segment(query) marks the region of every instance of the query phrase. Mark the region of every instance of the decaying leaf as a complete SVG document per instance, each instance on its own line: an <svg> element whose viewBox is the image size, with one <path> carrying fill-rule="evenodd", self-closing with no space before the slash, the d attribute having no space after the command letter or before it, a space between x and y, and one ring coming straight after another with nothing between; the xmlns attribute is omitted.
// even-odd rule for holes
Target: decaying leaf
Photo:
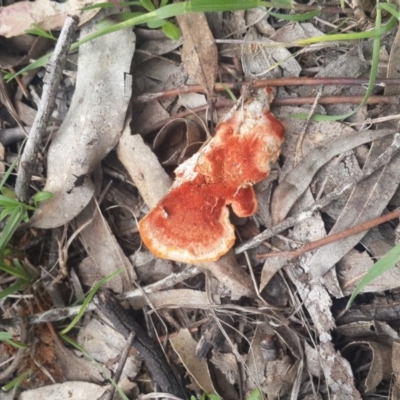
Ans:
<svg viewBox="0 0 400 400"><path fill-rule="evenodd" d="M111 366L110 362L117 360L126 345L126 341L122 335L110 326L94 318L87 325L80 329L77 340L80 345L96 360L107 365L110 369L115 370L117 366L118 362L114 362ZM122 372L122 376L125 376L132 380L136 377L140 370L142 363L142 357L137 353L130 353L128 357Z"/></svg>
<svg viewBox="0 0 400 400"><path fill-rule="evenodd" d="M213 36L209 27L204 13L190 13L176 16L179 25L182 32L183 40L182 54L181 55L183 64L189 74L198 84L202 84L210 96L213 92L213 89L217 74L218 62L218 51Z"/></svg>
<svg viewBox="0 0 400 400"><path fill-rule="evenodd" d="M49 149L48 156L48 176L44 190L53 193L53 198L42 205L33 216L31 221L34 226L42 228L51 228L60 226L71 220L88 204L94 193L94 186L89 175L98 164L116 145L122 132L126 113L131 94L131 85L126 80L129 76L130 66L135 46L135 36L131 29L124 29L86 43L80 47L76 88L69 111ZM95 30L94 20L80 31L82 36Z"/></svg>
<svg viewBox="0 0 400 400"><path fill-rule="evenodd" d="M120 160L125 167L134 183L138 189L145 202L150 208L154 207L170 188L172 181L160 164L157 158L148 146L144 143L143 139L139 134L131 135L129 121L127 121L121 138L117 147L117 154Z"/></svg>
<svg viewBox="0 0 400 400"><path fill-rule="evenodd" d="M354 189L346 205L336 223L329 233L332 234L362 223L369 220L380 216L389 201L395 192L400 182L400 156L396 155L392 159L387 165L357 185ZM359 242L366 232L364 232L330 244L319 249L315 252L308 265L314 277L321 277L338 261ZM378 157L392 142L391 136L380 140L375 140L372 144L365 168Z"/></svg>
<svg viewBox="0 0 400 400"><path fill-rule="evenodd" d="M100 386L89 382L71 381L62 383L58 383L47 386L43 386L38 388L24 391L19 396L19 400L38 400L47 399L70 400L72 399L77 400L91 400L101 398L109 388L108 386Z"/></svg>
<svg viewBox="0 0 400 400"><path fill-rule="evenodd" d="M107 222L102 216L98 205L93 199L77 217L75 221L78 227L83 225L88 221L92 221L81 231L80 236L87 253L92 258L103 278L123 269L123 272L117 275L111 280L104 284L105 287L111 288L117 293L129 290L136 276L133 276L133 268L129 260L125 255L122 249L110 229Z"/></svg>
<svg viewBox="0 0 400 400"><path fill-rule="evenodd" d="M103 383L105 379L102 375L100 366L94 362L87 359L78 357L73 351L65 346L58 338L55 342L55 353L57 358L57 362L61 369L66 380L73 381L81 381L97 383Z"/></svg>
<svg viewBox="0 0 400 400"><path fill-rule="evenodd" d="M39 58L45 54L49 49L51 45L51 40L41 37L37 37L27 34L9 39L0 37L0 68L5 69L30 62L30 60ZM1 7L0 12L1 14Z"/></svg>
<svg viewBox="0 0 400 400"><path fill-rule="evenodd" d="M369 363L370 366L364 383L365 393L369 393L373 392L383 379L389 379L392 372L392 365L389 361L392 355L392 351L390 347L384 345L379 343L363 340L365 341L351 342L342 349L342 353L351 360L357 359L360 365L354 365L354 367L362 367Z"/></svg>
<svg viewBox="0 0 400 400"><path fill-rule="evenodd" d="M186 369L205 393L217 393L212 383L207 364L207 361L203 358L197 358L196 353L196 342L192 337L188 329L181 329L177 336L169 338L172 346L182 362Z"/></svg>
<svg viewBox="0 0 400 400"><path fill-rule="evenodd" d="M158 158L164 166L173 166L175 167L180 164L199 150L206 138L206 135L204 131L197 122L187 119L177 118L168 123L159 131L154 140L153 145L153 149Z"/></svg>
<svg viewBox="0 0 400 400"><path fill-rule="evenodd" d="M284 219L293 205L309 186L316 172L333 157L344 152L352 149L360 145L389 135L393 135L395 131L385 129L374 131L370 130L358 132L337 138L307 154L305 158L285 176L284 180L279 184L274 193L271 207L274 223L278 223Z"/></svg>
<svg viewBox="0 0 400 400"><path fill-rule="evenodd" d="M391 356L392 364L392 369L394 377L394 387L393 394L394 398L397 398L400 394L400 345L397 341L393 343L392 352L392 358Z"/></svg>
<svg viewBox="0 0 400 400"><path fill-rule="evenodd" d="M246 102L239 108L234 108L218 126L215 135L201 151L179 166L176 170L176 181L168 193L147 216L140 221L139 228L143 242L157 256L187 263L198 263L217 260L233 246L235 238L233 225L229 221L229 213L227 205L231 205L236 215L243 217L253 215L257 209L257 199L252 185L266 177L269 173L271 163L277 159L284 136L284 127L270 112L268 107L272 93L269 89L256 91L255 97Z"/></svg>
<svg viewBox="0 0 400 400"><path fill-rule="evenodd" d="M63 25L67 15L77 15L80 19L80 24L83 24L91 19L98 13L99 9L87 10L81 10L87 6L102 2L99 0L70 0L64 3L54 2L50 2L46 0L36 0L35 2L25 1L17 2L4 7L0 7L0 35L8 38L24 34L26 30L31 29L33 24L37 24L45 30L55 30L60 29Z"/></svg>

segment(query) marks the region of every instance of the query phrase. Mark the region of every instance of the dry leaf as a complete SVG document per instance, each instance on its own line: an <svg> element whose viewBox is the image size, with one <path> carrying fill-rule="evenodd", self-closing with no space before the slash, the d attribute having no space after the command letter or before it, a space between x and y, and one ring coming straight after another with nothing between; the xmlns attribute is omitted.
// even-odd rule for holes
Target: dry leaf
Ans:
<svg viewBox="0 0 400 400"><path fill-rule="evenodd" d="M38 59L46 53L52 45L52 41L45 38L26 34L14 38L8 39L0 37L0 68L5 69L28 63L33 59ZM0 12L1 14L1 7Z"/></svg>
<svg viewBox="0 0 400 400"><path fill-rule="evenodd" d="M59 383L34 389L24 391L19 395L18 400L41 400L46 399L69 400L92 400L101 398L109 388L109 386L100 386L89 382L69 381L70 382Z"/></svg>
<svg viewBox="0 0 400 400"><path fill-rule="evenodd" d="M85 247L87 254L92 258L101 274L103 278L123 269L124 270L103 285L112 289L117 293L120 293L128 290L132 287L132 283L136 278L134 275L133 267L113 235L107 222L101 214L98 204L97 205L93 199L86 208L77 216L75 220L78 227L84 225L87 221L92 220L80 233L80 237Z"/></svg>
<svg viewBox="0 0 400 400"><path fill-rule="evenodd" d="M378 171L358 184L353 190L351 195L342 213L329 233L332 234L362 223L381 215L395 192L400 182L400 155L395 155L390 162ZM308 263L308 265L314 278L322 277L326 272L361 240L365 233L364 232L324 246L316 251ZM371 149L366 164L363 168L368 168L369 164L375 160L392 142L392 137L373 141Z"/></svg>
<svg viewBox="0 0 400 400"><path fill-rule="evenodd" d="M26 30L31 29L33 24L37 24L47 31L60 29L63 25L67 15L76 15L80 18L80 26L92 18L99 12L99 9L87 10L81 10L87 6L101 3L101 0L70 0L66 2L50 2L46 0L35 0L34 2L28 1L23 1L14 3L5 7L0 7L0 35L8 38L24 34Z"/></svg>
<svg viewBox="0 0 400 400"><path fill-rule="evenodd" d="M217 393L212 383L207 364L207 361L203 358L199 359L196 355L196 342L192 337L188 329L181 329L177 335L169 339L172 346L182 362L189 374L193 377L196 382L205 393Z"/></svg>
<svg viewBox="0 0 400 400"><path fill-rule="evenodd" d="M381 382L384 379L389 379L392 372L392 365L389 361L392 356L392 351L390 347L370 341L359 341L350 343L342 349L342 353L347 357L353 360L356 352L357 354L357 359L363 364L353 367L363 367L365 363L370 363L370 367L364 383L365 389L365 393L372 393Z"/></svg>
<svg viewBox="0 0 400 400"><path fill-rule="evenodd" d="M129 124L128 122L125 126L123 134L117 146L117 155L121 162L125 167L146 204L151 208L155 206L158 202L168 191L172 183L172 181L160 164L155 155L151 150L144 142L142 137L139 134L131 135Z"/></svg>
<svg viewBox="0 0 400 400"><path fill-rule="evenodd" d="M97 383L103 383L105 379L102 374L102 368L96 363L85 358L80 358L70 349L66 347L57 339L55 342L55 352L57 359L57 363L60 367L66 380L71 381L81 381Z"/></svg>
<svg viewBox="0 0 400 400"><path fill-rule="evenodd" d="M118 359L126 345L126 339L117 331L108 325L95 318L93 318L89 323L79 330L77 341L95 360L106 365L113 370L117 369L118 361L114 362L112 366L110 366L110 361L114 361ZM132 380L137 376L140 370L142 363L141 357L138 353L130 352L122 372L122 376L125 376Z"/></svg>
<svg viewBox="0 0 400 400"><path fill-rule="evenodd" d="M94 187L89 175L98 164L116 145L121 135L130 98L131 84L125 80L129 77L130 67L135 46L135 36L131 29L125 29L101 37L80 46L76 87L69 111L49 149L48 156L48 176L44 190L53 193L53 197L38 208L31 220L34 226L42 228L53 228L65 224L81 212L93 196ZM95 20L80 31L82 36L96 30Z"/></svg>
<svg viewBox="0 0 400 400"><path fill-rule="evenodd" d="M212 34L210 30L204 13L191 13L175 16L182 32L183 39L183 43L181 55L183 64L186 70L193 79L199 84L203 85L209 95L212 95L214 85L216 80L218 64L218 51Z"/></svg>
<svg viewBox="0 0 400 400"><path fill-rule="evenodd" d="M180 164L199 150L206 138L206 134L202 128L197 122L187 119L178 118L169 122L159 131L154 140L153 145L153 149L158 158L164 166L173 166L175 167Z"/></svg>
<svg viewBox="0 0 400 400"><path fill-rule="evenodd" d="M293 205L309 186L316 172L333 157L344 152L352 149L360 145L389 135L393 135L395 131L384 129L383 130L355 132L335 139L324 145L310 152L285 177L279 184L274 193L271 207L274 224L282 221L287 215Z"/></svg>

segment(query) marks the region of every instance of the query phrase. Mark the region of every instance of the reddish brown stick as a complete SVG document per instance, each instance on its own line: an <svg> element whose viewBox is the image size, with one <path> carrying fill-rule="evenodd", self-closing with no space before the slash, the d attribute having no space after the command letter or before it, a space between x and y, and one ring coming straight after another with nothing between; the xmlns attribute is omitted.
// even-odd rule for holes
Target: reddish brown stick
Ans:
<svg viewBox="0 0 400 400"><path fill-rule="evenodd" d="M368 79L360 78L320 78L290 77L292 78L265 79L254 82L248 81L231 83L216 83L213 91L220 92L226 91L226 88L239 90L242 87L252 85L256 88L286 86L304 86L327 85L355 85L359 86L368 84ZM200 85L192 85L156 93L147 93L133 99L133 104L145 103L155 99L176 96L180 94L196 92L201 93L205 93L205 89ZM377 79L374 85L400 85L400 79L391 79Z"/></svg>
<svg viewBox="0 0 400 400"><path fill-rule="evenodd" d="M400 212L397 208L396 210L384 215L344 230L340 232L327 236L319 240L314 241L307 244L295 250L287 252L272 253L258 254L257 257L261 259L276 256L280 256L288 258L294 258L299 256L307 252L331 243L362 232L370 229L383 223L399 217L400 216Z"/></svg>

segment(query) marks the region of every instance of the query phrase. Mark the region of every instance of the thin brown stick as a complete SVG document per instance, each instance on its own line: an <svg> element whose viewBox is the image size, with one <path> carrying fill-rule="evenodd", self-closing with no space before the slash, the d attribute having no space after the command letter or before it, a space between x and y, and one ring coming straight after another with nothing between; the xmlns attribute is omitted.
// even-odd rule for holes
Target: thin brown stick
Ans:
<svg viewBox="0 0 400 400"><path fill-rule="evenodd" d="M292 251L258 254L257 258L261 259L276 256L280 256L285 257L290 259L297 257L306 253L307 252L348 237L368 230L374 227L391 220L400 217L400 211L397 209L389 213L344 230L315 241L308 243L301 247Z"/></svg>
<svg viewBox="0 0 400 400"><path fill-rule="evenodd" d="M204 105L178 113L147 128L140 132L142 136L146 136L160 129L170 121L177 118L184 118L190 115L204 111L208 108L208 105ZM335 104L359 104L363 101L363 96L326 96L319 98L318 103L322 105ZM314 104L315 100L315 97L299 97L297 98L276 98L272 104L276 106L293 105L301 105ZM397 104L398 100L396 96L370 96L366 104L372 105L381 103L388 104ZM223 107L232 107L234 104L231 99L219 97L214 104L214 108L217 109Z"/></svg>
<svg viewBox="0 0 400 400"><path fill-rule="evenodd" d="M126 363L129 353L134 341L135 336L135 332L131 332L128 337L124 348L121 354L118 366L115 372L114 377L114 381L116 385L117 385L121 377L123 369ZM106 398L106 400L112 400L114 397L116 386L113 385L110 390Z"/></svg>
<svg viewBox="0 0 400 400"><path fill-rule="evenodd" d="M252 84L254 88L290 86L304 86L327 85L356 85L354 86L368 85L368 79L360 78L321 78L289 77L291 78L264 79L253 82L249 81L239 82L216 83L214 87L214 91L219 92L224 92L227 88L239 91L242 86L247 86ZM176 96L186 93L191 93L195 92L200 93L205 93L205 89L200 85L187 85L180 88L173 89L162 92L152 93L146 93L133 99L133 104L145 103L155 99ZM400 85L400 79L388 79L380 79L375 82L375 86Z"/></svg>

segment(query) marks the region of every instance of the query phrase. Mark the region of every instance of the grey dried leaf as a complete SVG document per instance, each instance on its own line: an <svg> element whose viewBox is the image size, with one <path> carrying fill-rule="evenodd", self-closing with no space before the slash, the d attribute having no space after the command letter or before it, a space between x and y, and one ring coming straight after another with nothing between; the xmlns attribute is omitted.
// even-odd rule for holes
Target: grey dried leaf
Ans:
<svg viewBox="0 0 400 400"><path fill-rule="evenodd" d="M100 398L109 390L109 386L101 386L90 382L74 381L68 381L68 382L53 384L54 385L43 386L35 389L27 390L21 393L18 398L20 400L36 400L49 399L68 400L72 399L77 400L91 400Z"/></svg>
<svg viewBox="0 0 400 400"><path fill-rule="evenodd" d="M360 145L389 135L393 135L394 131L384 130L378 130L374 131L367 131L355 132L347 135L341 136L320 147L315 149L307 154L307 157L303 158L285 177L280 183L274 192L271 207L273 220L275 224L282 221L287 215L294 204L309 186L316 172L331 159L335 156Z"/></svg>
<svg viewBox="0 0 400 400"><path fill-rule="evenodd" d="M76 217L75 221L78 227L84 225L87 221L92 220L80 233L80 237L88 255L93 259L98 269L101 273L102 277L108 276L124 268L124 272L116 276L111 280L105 283L104 286L111 288L118 293L129 290L136 276L132 276L133 270L131 263L124 253L112 232L107 222L102 216L98 205L92 200L86 208Z"/></svg>
<svg viewBox="0 0 400 400"><path fill-rule="evenodd" d="M362 223L381 215L389 201L392 197L400 182L400 155L395 155L386 166L359 183L353 190L349 199L339 218L330 232L332 234ZM314 254L308 264L314 278L322 277L337 262L361 240L365 233L363 233L351 236L318 249ZM392 141L391 137L373 141L373 143L364 169L389 147Z"/></svg>
<svg viewBox="0 0 400 400"><path fill-rule="evenodd" d="M126 80L129 75L130 67L135 46L135 36L131 29L125 29L101 37L81 46L79 50L78 71L76 88L69 111L50 147L48 155L48 176L44 190L53 193L53 197L38 208L31 220L34 226L42 228L52 228L60 226L70 221L88 204L94 193L94 186L89 176L93 170L118 142L123 128L126 112L130 99L131 86ZM97 29L94 21L82 28L81 35L83 36Z"/></svg>

